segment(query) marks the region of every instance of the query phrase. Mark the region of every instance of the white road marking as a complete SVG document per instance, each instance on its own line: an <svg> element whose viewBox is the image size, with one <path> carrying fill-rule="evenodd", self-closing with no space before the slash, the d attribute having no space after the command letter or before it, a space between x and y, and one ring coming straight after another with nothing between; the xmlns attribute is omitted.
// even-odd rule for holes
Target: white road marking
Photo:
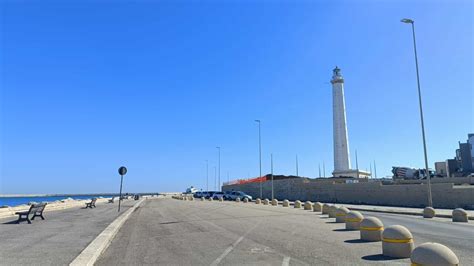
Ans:
<svg viewBox="0 0 474 266"><path fill-rule="evenodd" d="M230 246L212 263L211 262L211 266L216 266L232 251L245 237L246 236L259 225L259 222L249 230L243 235L240 237Z"/></svg>
<svg viewBox="0 0 474 266"><path fill-rule="evenodd" d="M291 257L286 256L283 258L282 265L283 266L289 266L290 258Z"/></svg>

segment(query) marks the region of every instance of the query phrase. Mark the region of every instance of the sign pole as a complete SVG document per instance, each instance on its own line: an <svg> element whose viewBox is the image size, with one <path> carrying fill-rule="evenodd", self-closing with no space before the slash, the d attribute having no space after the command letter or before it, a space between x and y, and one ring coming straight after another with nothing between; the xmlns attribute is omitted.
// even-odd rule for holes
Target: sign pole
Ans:
<svg viewBox="0 0 474 266"><path fill-rule="evenodd" d="M118 212L120 212L121 203L122 199L122 187L123 179L123 175L121 175L120 191L119 197Z"/></svg>

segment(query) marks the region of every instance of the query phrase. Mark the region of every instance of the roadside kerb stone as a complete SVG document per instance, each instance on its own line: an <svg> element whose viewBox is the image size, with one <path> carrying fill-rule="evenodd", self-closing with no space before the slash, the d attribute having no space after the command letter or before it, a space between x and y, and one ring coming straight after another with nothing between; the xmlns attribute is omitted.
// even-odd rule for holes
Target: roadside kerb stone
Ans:
<svg viewBox="0 0 474 266"><path fill-rule="evenodd" d="M455 222L468 222L468 216L467 212L463 209L462 208L458 208L454 210L453 209L452 216L452 221Z"/></svg>
<svg viewBox="0 0 474 266"><path fill-rule="evenodd" d="M314 203L313 207L313 211L316 212L322 212L322 210L323 204L319 202L315 202L317 203Z"/></svg>
<svg viewBox="0 0 474 266"><path fill-rule="evenodd" d="M311 201L306 201L304 205L304 210L313 210L313 205Z"/></svg>
<svg viewBox="0 0 474 266"><path fill-rule="evenodd" d="M350 211L350 212L346 214L345 222L345 226L346 230L359 230L360 228L360 224L364 217L360 212L356 211Z"/></svg>
<svg viewBox="0 0 474 266"><path fill-rule="evenodd" d="M96 262L99 257L107 248L110 244L112 240L117 233L121 227L138 206L146 199L140 199L134 206L130 208L125 212L117 218L109 225L71 262L69 266L84 266L82 265L92 266Z"/></svg>
<svg viewBox="0 0 474 266"><path fill-rule="evenodd" d="M430 207L426 207L425 209L424 207L423 213L423 217L426 218L431 218L435 217L436 213L434 208Z"/></svg>
<svg viewBox="0 0 474 266"><path fill-rule="evenodd" d="M375 217L365 217L361 222L359 227L360 231L360 239L366 241L372 242L381 241L382 239L382 233L384 229L383 222L382 224L381 220Z"/></svg>
<svg viewBox="0 0 474 266"><path fill-rule="evenodd" d="M396 258L409 258L414 248L413 237L410 231L406 227L399 225L395 225L385 228L382 234L382 252L384 256Z"/></svg>
<svg viewBox="0 0 474 266"><path fill-rule="evenodd" d="M289 200L285 199L283 202L282 206L285 207L289 207L290 205L290 204Z"/></svg>
<svg viewBox="0 0 474 266"><path fill-rule="evenodd" d="M442 244L429 242L428 243L424 243L419 246L413 250L410 258L412 265L433 265L442 266L459 265L459 260L455 253L450 249Z"/></svg>
<svg viewBox="0 0 474 266"><path fill-rule="evenodd" d="M344 207L338 207L335 213L336 217L336 223L344 223L345 221L346 215L351 211L348 208Z"/></svg>

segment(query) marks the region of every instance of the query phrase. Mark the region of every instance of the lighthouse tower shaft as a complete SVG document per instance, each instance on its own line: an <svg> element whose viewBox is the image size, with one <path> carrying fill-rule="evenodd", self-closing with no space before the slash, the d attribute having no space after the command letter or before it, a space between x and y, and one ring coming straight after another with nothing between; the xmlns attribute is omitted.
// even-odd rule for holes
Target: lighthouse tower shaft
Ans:
<svg viewBox="0 0 474 266"><path fill-rule="evenodd" d="M345 102L344 91L344 80L342 76L338 67L333 70L333 76L331 81L332 85L333 101L333 130L334 152L334 173L347 171L351 169L349 151L349 146L347 129L346 118Z"/></svg>

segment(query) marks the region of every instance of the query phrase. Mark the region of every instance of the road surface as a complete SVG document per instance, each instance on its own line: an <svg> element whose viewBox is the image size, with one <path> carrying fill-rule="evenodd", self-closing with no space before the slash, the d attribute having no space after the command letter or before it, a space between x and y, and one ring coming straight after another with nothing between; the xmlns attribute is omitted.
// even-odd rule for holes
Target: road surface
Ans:
<svg viewBox="0 0 474 266"><path fill-rule="evenodd" d="M410 259L392 259L381 256L381 242L367 243L358 241L359 231L344 231L344 224L333 223L334 219L330 219L316 213L299 209L258 205L254 203L183 201L168 198L144 202L123 226L108 248L102 255L96 265L131 265L144 264L169 265L322 265L408 264ZM400 223L411 229L415 238L415 245L428 241L436 241L450 246L459 257L463 265L474 265L473 255L468 253L472 249L474 226L470 224L455 224L446 219L424 220L415 216L393 215L370 213L370 215L380 217L387 225Z"/></svg>

